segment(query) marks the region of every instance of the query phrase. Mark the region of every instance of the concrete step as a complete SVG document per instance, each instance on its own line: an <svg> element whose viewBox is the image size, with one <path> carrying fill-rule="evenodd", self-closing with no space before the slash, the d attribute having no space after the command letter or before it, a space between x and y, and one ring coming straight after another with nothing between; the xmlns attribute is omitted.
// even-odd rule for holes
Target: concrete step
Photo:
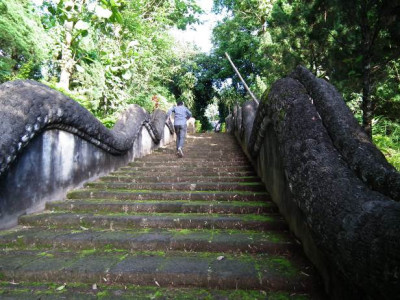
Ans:
<svg viewBox="0 0 400 300"><path fill-rule="evenodd" d="M229 135L200 134L188 137L184 151L185 158L176 158L175 145L171 144L112 173L92 183L88 183L85 188L69 192L66 201L47 203L45 212L19 217L20 225L15 229L0 233L0 299L31 299L36 297L42 299L219 299L324 299L315 290L320 284L312 266L302 255L301 246L288 232L288 227L243 153L233 137Z"/></svg>
<svg viewBox="0 0 400 300"><path fill-rule="evenodd" d="M104 199L127 200L181 200L204 201L270 201L270 197L268 193L264 192L224 191L226 192L215 191L192 191L188 192L180 191L160 191L138 190L107 190L87 189L78 190L69 192L67 196L68 199Z"/></svg>
<svg viewBox="0 0 400 300"><path fill-rule="evenodd" d="M75 282L95 284L111 284L156 285L162 287L196 287L220 289L258 289L298 293L310 291L312 287L309 265L300 259L289 258L282 255L213 253L203 252L201 256L196 253L135 252L125 251L69 251L65 252L56 250L44 251L32 250L8 251L2 250L0 254L0 269L3 280L17 282L57 282L61 284L68 282Z"/></svg>
<svg viewBox="0 0 400 300"><path fill-rule="evenodd" d="M210 157L203 158L189 157L185 157L177 159L175 151L174 151L169 154L159 155L154 154L135 160L135 162L153 162L154 164L167 162L184 163L196 163L196 164L209 162L220 163L226 162L229 163L233 162L242 163L250 163L246 157L242 156L239 158L227 158L223 156L219 157L213 157L211 160Z"/></svg>
<svg viewBox="0 0 400 300"><path fill-rule="evenodd" d="M52 283L32 283L20 282L16 285L15 282L4 282L0 291L0 298L4 300L26 300L39 299L43 300L58 299L91 300L109 300L122 299L126 300L131 299L152 299L159 300L170 299L179 300L196 299L200 300L243 299L259 300L266 299L280 299L303 300L311 299L312 295L304 293L297 293L281 291L269 291L234 289L214 289L194 288L158 287L155 283L150 286L140 286L125 284L110 284L106 282L101 284L79 283L58 284Z"/></svg>
<svg viewBox="0 0 400 300"><path fill-rule="evenodd" d="M110 182L117 182L140 183L145 183L154 182L152 183L160 182L158 183L167 182L195 182L199 183L214 182L261 182L260 177L252 176L235 177L223 176L187 176L183 177L161 176L139 176L141 175L133 176L125 176L123 175L119 176L113 175L104 176L100 178L99 177L99 181Z"/></svg>
<svg viewBox="0 0 400 300"><path fill-rule="evenodd" d="M202 149L197 148L195 149L191 149L186 146L183 150L186 157L195 158L207 158L211 160L217 159L217 160L222 158L225 160L234 159L247 160L247 158L241 150L233 151L222 150L216 151L209 151ZM155 158L160 157L172 157L176 155L176 149L172 148L164 149L156 151L152 154Z"/></svg>
<svg viewBox="0 0 400 300"><path fill-rule="evenodd" d="M258 230L262 231L271 230L287 230L287 225L280 215L275 214L263 215L246 214L240 215L210 214L198 214L192 213L188 214L168 213L152 213L148 214L144 213L139 214L129 213L103 214L85 213L51 212L44 212L44 213L29 215L20 217L18 224L28 226L49 226L59 228L65 228L78 229L82 227L87 228L103 228L116 230L134 228L163 228L186 229L224 229L247 230Z"/></svg>
<svg viewBox="0 0 400 300"><path fill-rule="evenodd" d="M120 171L133 172L139 171L146 174L153 173L165 174L166 173L174 173L178 174L186 172L192 172L194 171L200 174L204 172L206 173L215 172L222 172L226 173L235 172L253 172L253 168L250 166L227 166L213 167L209 166L199 167L192 167L173 165L175 166L169 166L159 165L161 166L145 167L134 167L130 166L124 167L119 168Z"/></svg>
<svg viewBox="0 0 400 300"><path fill-rule="evenodd" d="M189 160L193 160L198 161L196 160L206 159L214 161L220 161L218 160L227 161L243 161L247 158L243 155L227 155L222 152L217 154L213 154L200 152L192 153L194 152L189 152L185 150L184 153L184 158L186 161ZM164 158L167 161L174 160L174 159L178 160L176 153L176 151L171 151L171 153L165 154L162 153L154 154L154 157L155 161L160 158Z"/></svg>
<svg viewBox="0 0 400 300"><path fill-rule="evenodd" d="M174 177L188 177L190 176L211 177L209 176L216 177L214 176L221 177L231 176L236 177L243 177L256 176L256 172L252 171L227 172L223 172L218 170L213 170L200 172L194 168L190 170L178 170L180 171L165 170L165 172L158 171L150 172L145 173L145 177L146 176L151 176ZM118 170L110 173L110 174L116 176L134 176L138 177L143 176L144 172L139 171L134 171Z"/></svg>
<svg viewBox="0 0 400 300"><path fill-rule="evenodd" d="M285 254L300 247L287 232L264 232L237 230L177 229L130 229L117 231L107 230L81 229L72 231L64 229L23 228L17 232L15 231L0 235L0 242L11 250L22 250L32 247L43 250L60 249L84 250L89 249L119 249L135 251L155 251L214 252L237 253L256 253Z"/></svg>
<svg viewBox="0 0 400 300"><path fill-rule="evenodd" d="M250 202L232 201L228 202L208 201L169 201L165 200L159 201L131 201L100 199L78 199L56 202L50 202L46 204L46 209L54 211L92 212L95 213L101 212L122 213L142 212L151 213L201 213L224 214L260 214L274 212L278 212L276 205L271 202Z"/></svg>
<svg viewBox="0 0 400 300"><path fill-rule="evenodd" d="M265 188L263 184L259 182L231 183L222 182L218 183L198 183L194 182L190 183L169 183L165 182L161 183L132 183L110 182L99 181L95 182L89 182L84 186L95 189L118 189L141 190L149 190L156 191L160 190L177 191L245 191L258 192L265 191Z"/></svg>
<svg viewBox="0 0 400 300"><path fill-rule="evenodd" d="M213 167L211 168L220 167L236 166L245 167L249 167L249 163L245 161L206 161L208 160L194 162L187 160L184 161L180 159L179 160L175 159L168 161L154 161L135 161L128 164L127 166L134 167L138 167L165 168L166 166L170 167L187 168L192 168Z"/></svg>

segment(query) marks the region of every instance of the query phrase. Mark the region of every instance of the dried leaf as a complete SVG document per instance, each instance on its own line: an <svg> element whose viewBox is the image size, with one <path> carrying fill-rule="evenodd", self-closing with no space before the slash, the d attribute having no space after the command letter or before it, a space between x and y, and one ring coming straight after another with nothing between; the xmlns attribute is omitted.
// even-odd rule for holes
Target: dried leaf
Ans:
<svg viewBox="0 0 400 300"><path fill-rule="evenodd" d="M66 285L66 283L64 283L64 284L60 286L57 288L56 287L56 291L60 291L64 289L65 289Z"/></svg>

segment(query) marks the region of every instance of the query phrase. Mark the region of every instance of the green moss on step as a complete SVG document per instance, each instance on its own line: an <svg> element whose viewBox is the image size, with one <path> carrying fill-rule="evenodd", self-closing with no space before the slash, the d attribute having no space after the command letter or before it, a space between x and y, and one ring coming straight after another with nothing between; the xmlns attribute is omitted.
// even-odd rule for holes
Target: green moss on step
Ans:
<svg viewBox="0 0 400 300"><path fill-rule="evenodd" d="M37 256L44 257L53 258L54 256L53 254L46 252L41 252L37 254Z"/></svg>
<svg viewBox="0 0 400 300"><path fill-rule="evenodd" d="M97 252L99 251L95 249L84 249L86 250L82 250L80 253L80 254L82 257L90 255L92 255Z"/></svg>
<svg viewBox="0 0 400 300"><path fill-rule="evenodd" d="M96 296L99 298L97 299L102 299L106 297L110 297L110 295L109 291L105 290L106 291L101 291L96 294Z"/></svg>
<svg viewBox="0 0 400 300"><path fill-rule="evenodd" d="M276 300L284 300L288 299L295 300L305 300L311 298L307 295L292 294L285 292L272 292L252 290L224 290L193 288L159 288L159 287L120 285L116 284L112 285L98 285L98 291L93 291L90 285L84 285L80 286L68 282L64 290L58 291L55 290L61 284L42 284L36 285L20 283L23 286L13 287L15 289L4 289L0 291L0 295L3 295L12 298L31 299L32 296L40 298L42 296L45 298L57 299L61 297L68 299L115 299L116 297L120 299L130 299L181 300L195 299L204 300L218 300L222 299L231 300L259 300L263 299Z"/></svg>
<svg viewBox="0 0 400 300"><path fill-rule="evenodd" d="M95 193L96 192L109 191L117 193L141 193L145 194L149 193L156 194L169 194L173 193L188 194L188 193L193 194L224 194L229 195L233 194L240 195L268 195L268 193L266 192L239 191L211 191L207 190L203 191L191 191L169 190L147 190L125 189L97 189L89 188L87 189L72 191L67 194L67 198L72 199L78 199L82 192L91 192Z"/></svg>
<svg viewBox="0 0 400 300"><path fill-rule="evenodd" d="M279 273L283 274L284 276L291 277L298 275L299 271L296 267L294 267L291 261L284 257L276 257L269 260L270 266L271 267L279 271Z"/></svg>
<svg viewBox="0 0 400 300"><path fill-rule="evenodd" d="M265 222L269 222L274 221L274 218L269 216L254 214L248 214L246 215L241 215L241 218L245 221L254 221Z"/></svg>
<svg viewBox="0 0 400 300"><path fill-rule="evenodd" d="M241 182L239 183L238 184L238 185L243 186L262 186L264 185L260 182Z"/></svg>

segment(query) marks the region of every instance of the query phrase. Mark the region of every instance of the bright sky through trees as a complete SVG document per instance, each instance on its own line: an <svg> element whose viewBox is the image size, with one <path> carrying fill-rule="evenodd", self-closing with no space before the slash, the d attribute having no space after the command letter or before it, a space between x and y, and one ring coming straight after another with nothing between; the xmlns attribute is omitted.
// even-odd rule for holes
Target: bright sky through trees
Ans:
<svg viewBox="0 0 400 300"><path fill-rule="evenodd" d="M200 50L204 52L209 53L212 47L211 38L213 28L220 19L224 16L216 15L212 12L213 0L198 0L197 2L199 6L203 9L205 13L200 18L201 24L195 25L188 27L188 29L184 31L176 29L172 30L171 32L176 39L181 42L186 43L192 43L196 45Z"/></svg>

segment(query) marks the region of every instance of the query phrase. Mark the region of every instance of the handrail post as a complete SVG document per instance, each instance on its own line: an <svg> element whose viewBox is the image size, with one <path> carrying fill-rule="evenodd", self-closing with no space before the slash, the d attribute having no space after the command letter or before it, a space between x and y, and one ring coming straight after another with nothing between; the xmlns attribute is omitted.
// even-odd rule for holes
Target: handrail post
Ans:
<svg viewBox="0 0 400 300"><path fill-rule="evenodd" d="M232 66L238 76L248 92L252 98L257 104L258 106L259 102L258 100L255 96L251 91L246 83L242 77L240 73L232 61L230 57L226 51L225 54L228 60Z"/></svg>

